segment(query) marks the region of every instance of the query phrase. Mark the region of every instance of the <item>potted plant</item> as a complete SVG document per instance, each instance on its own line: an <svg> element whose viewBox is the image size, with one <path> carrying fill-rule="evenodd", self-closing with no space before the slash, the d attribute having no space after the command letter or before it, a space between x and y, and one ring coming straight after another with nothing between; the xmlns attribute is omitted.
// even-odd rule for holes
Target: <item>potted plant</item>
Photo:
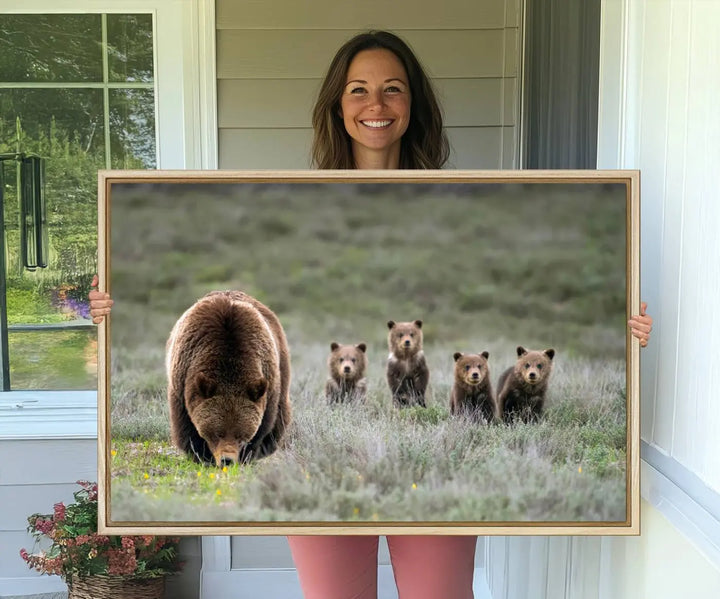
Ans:
<svg viewBox="0 0 720 599"><path fill-rule="evenodd" d="M70 504L56 503L52 514L34 514L28 517L28 531L35 539L34 554L22 548L20 554L30 567L44 574L61 576L68 586L69 599L162 599L165 577L180 570L182 565L178 557L178 538L162 537L152 535L138 536L110 536L97 534L97 518L98 512L97 483L77 481L81 488L74 493L75 502ZM46 549L41 549L49 539L51 545Z"/></svg>

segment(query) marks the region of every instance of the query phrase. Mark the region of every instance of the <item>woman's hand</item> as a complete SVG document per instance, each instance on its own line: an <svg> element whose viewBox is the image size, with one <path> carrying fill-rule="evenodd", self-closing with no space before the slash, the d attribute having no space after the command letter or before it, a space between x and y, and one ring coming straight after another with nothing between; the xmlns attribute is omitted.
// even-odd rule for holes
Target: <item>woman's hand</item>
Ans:
<svg viewBox="0 0 720 599"><path fill-rule="evenodd" d="M634 316L628 321L628 325L632 334L639 339L640 345L642 347L646 347L648 343L653 321L652 317L646 313L647 304L641 301L640 314Z"/></svg>
<svg viewBox="0 0 720 599"><path fill-rule="evenodd" d="M113 302L108 293L95 290L89 291L90 309L90 313L92 317L93 323L97 324L101 323L105 316L110 313ZM91 283L91 287L97 287L99 281L97 275L95 275Z"/></svg>

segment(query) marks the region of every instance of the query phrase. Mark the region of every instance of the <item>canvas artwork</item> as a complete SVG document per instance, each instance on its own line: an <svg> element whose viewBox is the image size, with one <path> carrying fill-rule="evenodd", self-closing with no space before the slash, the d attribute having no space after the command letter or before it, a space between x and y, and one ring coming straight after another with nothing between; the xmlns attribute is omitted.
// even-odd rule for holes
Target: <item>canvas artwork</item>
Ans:
<svg viewBox="0 0 720 599"><path fill-rule="evenodd" d="M636 171L398 172L233 172L105 171L100 174L101 283L115 299L111 315L100 328L101 365L99 450L101 530L117 534L148 531L187 534L429 534L637 534L639 530L638 342L628 334L626 321L638 308L638 253L639 175Z"/></svg>

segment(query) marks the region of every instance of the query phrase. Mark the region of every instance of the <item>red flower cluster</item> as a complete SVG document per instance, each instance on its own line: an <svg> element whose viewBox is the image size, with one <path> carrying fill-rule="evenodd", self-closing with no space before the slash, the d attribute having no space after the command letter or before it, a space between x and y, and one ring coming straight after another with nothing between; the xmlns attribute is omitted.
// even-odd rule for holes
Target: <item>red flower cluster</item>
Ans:
<svg viewBox="0 0 720 599"><path fill-rule="evenodd" d="M86 481L77 481L81 488L74 493L75 503L69 504L55 503L52 515L34 514L28 517L28 530L36 540L36 548L44 537L53 541L48 550L30 554L26 549L20 549L20 555L29 567L44 574L59 575L70 583L75 575L81 578L97 574L119 575L138 578L148 578L162 576L179 571L182 565L178 559L178 548L179 538L158 537L150 535L140 536L107 536L97 534L97 484Z"/></svg>

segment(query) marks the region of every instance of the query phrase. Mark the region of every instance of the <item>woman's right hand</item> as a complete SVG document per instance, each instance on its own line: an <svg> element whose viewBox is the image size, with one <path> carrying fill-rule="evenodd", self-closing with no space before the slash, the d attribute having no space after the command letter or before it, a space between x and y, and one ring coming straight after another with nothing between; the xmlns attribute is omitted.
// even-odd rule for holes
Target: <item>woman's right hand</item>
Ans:
<svg viewBox="0 0 720 599"><path fill-rule="evenodd" d="M93 323L97 324L101 323L105 316L110 313L113 302L108 293L99 291L95 289L89 292L90 308L90 313ZM97 275L95 274L91 283L91 287L97 288L99 280Z"/></svg>

